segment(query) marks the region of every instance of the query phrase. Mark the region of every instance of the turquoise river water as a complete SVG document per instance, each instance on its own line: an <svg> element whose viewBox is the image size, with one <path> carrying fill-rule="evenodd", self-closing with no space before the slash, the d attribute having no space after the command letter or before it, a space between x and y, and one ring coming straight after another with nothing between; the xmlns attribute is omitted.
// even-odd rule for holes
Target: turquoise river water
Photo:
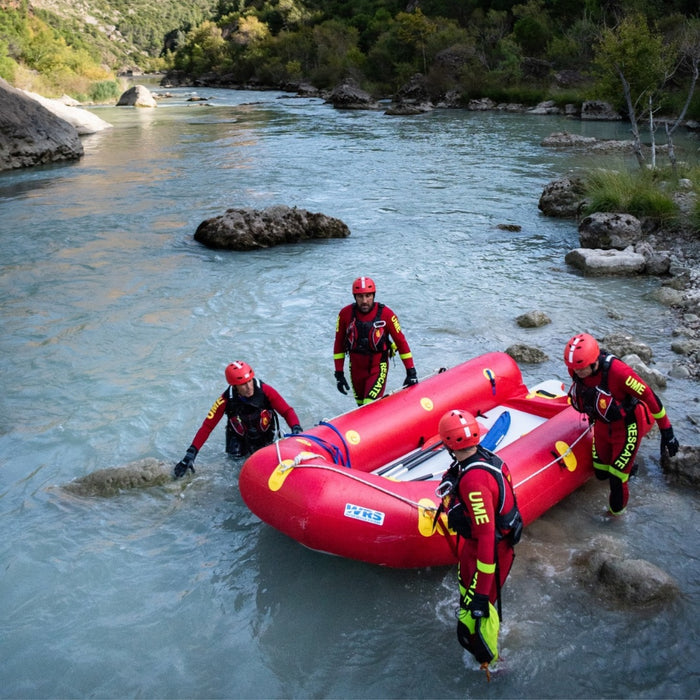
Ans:
<svg viewBox="0 0 700 700"><path fill-rule="evenodd" d="M699 697L698 495L665 482L658 464L658 434L647 439L627 515L612 524L603 518L606 488L591 482L528 528L504 592L501 660L490 684L457 643L455 569L389 570L309 551L263 524L246 509L237 487L238 465L225 458L221 425L200 453L194 478L104 499L68 497L59 485L91 472L148 457L177 462L224 384L225 364L243 358L295 406L305 427L353 408L333 382L332 347L336 311L350 300L350 282L361 273L375 278L381 300L396 310L413 350L419 376L519 341L540 347L551 359L522 369L528 383L564 376L563 345L574 332L628 332L654 349L654 367L667 374L675 358L670 348L673 319L651 296L658 279L586 279L564 264L565 253L578 245L576 223L543 218L536 206L545 183L570 170L616 160L542 148L540 141L555 130L620 138L625 125L583 123L555 117L450 110L409 117L335 110L321 101L270 92L201 90L207 104L186 102L187 90L176 90L155 109L92 108L114 127L84 139L85 156L78 162L0 174L0 370L0 564L0 698L487 698ZM295 206L341 218L352 236L246 253L208 250L192 240L197 224L232 207ZM622 608L575 566L576 553L600 546L649 561L674 576L683 594L656 609ZM697 431L687 419L698 385L672 378L662 394L681 442L697 443ZM530 310L546 311L553 323L538 329L519 329L514 318ZM388 388L398 389L405 373L393 365Z"/></svg>

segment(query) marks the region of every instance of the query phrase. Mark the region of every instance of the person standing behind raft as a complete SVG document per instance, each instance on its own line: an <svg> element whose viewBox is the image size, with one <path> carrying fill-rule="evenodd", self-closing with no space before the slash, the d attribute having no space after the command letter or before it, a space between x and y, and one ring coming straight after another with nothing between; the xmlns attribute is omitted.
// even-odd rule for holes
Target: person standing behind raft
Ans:
<svg viewBox="0 0 700 700"><path fill-rule="evenodd" d="M199 451L224 414L227 416L226 433L226 452L236 458L245 456L273 442L278 431L278 422L277 413L281 414L290 427L293 434L301 433L302 429L296 412L273 387L255 378L254 370L246 362L236 361L226 367L225 376L229 386L214 403L195 436L183 459L174 467L174 478L179 478L185 475L188 469L194 473L194 461Z"/></svg>
<svg viewBox="0 0 700 700"><path fill-rule="evenodd" d="M652 428L654 420L658 423L661 434L661 453L666 449L670 457L677 453L679 445L662 402L650 387L625 363L613 355L601 352L598 344L593 336L584 333L573 336L567 343L564 352L564 361L573 380L569 393L570 402L577 411L587 414L593 425L592 457L595 475L600 480L608 479L610 484L608 513L613 516L620 516L626 508L629 494L628 483L642 438Z"/></svg>
<svg viewBox="0 0 700 700"><path fill-rule="evenodd" d="M459 555L458 579L460 598L457 629L459 643L471 653L489 675L489 663L498 659L498 636L501 616L500 593L514 560L514 545L518 543L522 535L523 523L517 505L508 467L498 456L479 445L480 429L475 417L465 410L453 409L444 414L438 424L441 439L454 460L444 475L435 493L442 501L435 519L436 526L443 510L447 512L448 527L458 533Z"/></svg>
<svg viewBox="0 0 700 700"><path fill-rule="evenodd" d="M344 373L344 357L348 353L350 373L354 396L358 405L367 404L383 396L388 373L388 359L395 346L406 369L406 377L402 386L410 386L418 382L411 351L395 313L387 306L375 302L376 288L374 281L368 277L359 277L354 281L351 289L356 302L341 309L337 318L334 347L335 380L339 391L346 395L349 386Z"/></svg>

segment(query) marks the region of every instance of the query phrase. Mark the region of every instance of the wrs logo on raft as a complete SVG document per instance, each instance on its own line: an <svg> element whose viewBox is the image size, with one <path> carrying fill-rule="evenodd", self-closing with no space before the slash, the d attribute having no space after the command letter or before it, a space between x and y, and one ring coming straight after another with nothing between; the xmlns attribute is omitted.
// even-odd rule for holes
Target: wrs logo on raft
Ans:
<svg viewBox="0 0 700 700"><path fill-rule="evenodd" d="M347 517L382 526L386 515L382 512L359 506L350 503L346 503L344 514Z"/></svg>

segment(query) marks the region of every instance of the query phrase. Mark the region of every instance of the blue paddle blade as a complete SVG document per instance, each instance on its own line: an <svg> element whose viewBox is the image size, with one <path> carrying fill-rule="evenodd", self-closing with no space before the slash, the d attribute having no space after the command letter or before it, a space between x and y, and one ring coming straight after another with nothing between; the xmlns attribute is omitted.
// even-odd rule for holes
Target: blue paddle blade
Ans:
<svg viewBox="0 0 700 700"><path fill-rule="evenodd" d="M486 449L493 451L507 433L511 423L511 414L507 411L503 411L480 442L480 445Z"/></svg>

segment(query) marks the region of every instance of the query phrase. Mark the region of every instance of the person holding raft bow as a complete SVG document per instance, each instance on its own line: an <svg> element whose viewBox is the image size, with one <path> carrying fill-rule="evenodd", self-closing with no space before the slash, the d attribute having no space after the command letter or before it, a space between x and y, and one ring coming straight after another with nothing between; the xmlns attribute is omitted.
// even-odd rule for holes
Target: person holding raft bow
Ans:
<svg viewBox="0 0 700 700"><path fill-rule="evenodd" d="M661 400L649 386L631 367L614 355L602 352L595 338L586 332L572 337L565 346L564 360L573 381L569 391L570 401L575 410L587 414L593 426L592 460L596 479L609 481L610 489L607 516L621 516L627 506L629 495L628 482L631 475L635 473L635 459L642 439L657 421L661 435L660 453L667 451L671 457L677 453L679 444Z"/></svg>
<svg viewBox="0 0 700 700"><path fill-rule="evenodd" d="M438 424L440 438L454 460L443 476L435 494L442 500L434 519L436 527L443 512L447 513L447 526L458 534L458 577L460 606L458 611L457 634L459 643L472 654L490 679L489 664L498 660L498 638L501 616L501 589L510 571L514 558L514 545L520 541L523 525L507 465L496 455L480 445L480 427L473 414L465 410L453 409L444 414Z"/></svg>
<svg viewBox="0 0 700 700"><path fill-rule="evenodd" d="M375 302L376 288L374 281L368 277L359 277L351 284L355 302L341 309L337 318L333 355L337 388L344 395L350 388L344 373L344 357L348 354L351 380L354 396L359 407L382 397L385 390L390 356L397 352L406 369L406 377L402 386L415 385L418 381L412 354L395 313L388 306Z"/></svg>
<svg viewBox="0 0 700 700"><path fill-rule="evenodd" d="M236 458L243 457L273 442L279 428L278 413L285 419L294 435L303 432L295 411L274 388L256 378L253 370L246 362L236 361L226 367L225 376L229 385L214 403L195 436L183 459L174 467L175 479L184 476L188 470L194 471L194 461L199 451L223 416L227 415L226 432L226 452Z"/></svg>

